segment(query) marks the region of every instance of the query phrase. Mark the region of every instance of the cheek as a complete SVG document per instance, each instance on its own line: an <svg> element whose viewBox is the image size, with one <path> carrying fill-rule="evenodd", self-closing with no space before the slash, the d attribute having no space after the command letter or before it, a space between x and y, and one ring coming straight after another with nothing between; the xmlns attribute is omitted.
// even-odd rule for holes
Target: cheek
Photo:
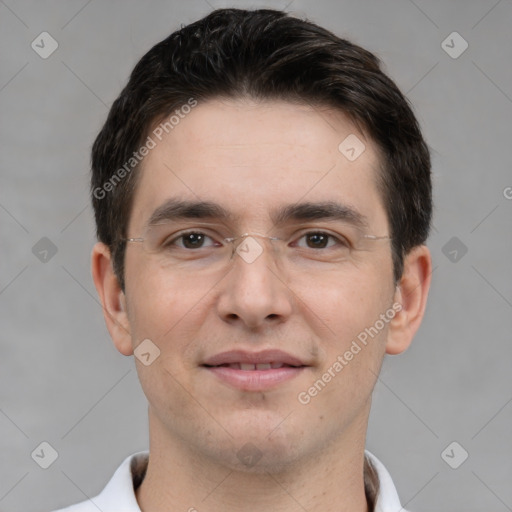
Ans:
<svg viewBox="0 0 512 512"><path fill-rule="evenodd" d="M132 332L133 342L136 344L145 338L152 339L159 347L165 340L176 337L172 334L190 323L190 319L194 317L195 308L200 306L201 300L205 293L204 287L199 286L192 280L183 281L163 269L153 268L143 259L142 255L132 255L126 258L125 266L126 278L126 292L128 307L128 314ZM173 342L173 347L178 348Z"/></svg>
<svg viewBox="0 0 512 512"><path fill-rule="evenodd" d="M160 350L159 356L151 366L147 367L137 364L141 382L149 401L153 403L159 401L161 397L173 396L172 407L179 411L181 407L186 407L188 399L183 389L178 383L182 383L189 391L193 392L197 368L197 356L198 350L205 338L204 327L207 314L212 309L210 289L191 279L170 278L168 274L162 271L145 271L141 269L132 280L130 291L127 286L127 295L130 299L129 308L129 318L132 331L132 342L135 347L144 339L150 339ZM163 399L162 407L170 407Z"/></svg>
<svg viewBox="0 0 512 512"><path fill-rule="evenodd" d="M135 348L142 340L149 339L158 347L159 355L148 367L137 361L137 370L142 387L148 400L155 410L168 411L183 414L190 401L190 397L184 390L183 385L192 391L191 375L195 367L194 352L196 340L200 338L198 332L204 322L200 319L203 292L193 287L184 289L183 283L155 271L147 272L141 269L127 284L127 298L130 324L132 331L132 342Z"/></svg>
<svg viewBox="0 0 512 512"><path fill-rule="evenodd" d="M359 331L373 324L391 305L393 290L391 263L386 264L380 271L377 265L358 269L358 272L349 272L337 274L331 279L326 279L316 287L310 286L301 290L297 290L305 309L309 308L330 330L331 338L346 341L357 335Z"/></svg>
<svg viewBox="0 0 512 512"><path fill-rule="evenodd" d="M344 284L325 286L320 293L314 295L316 303L315 312L317 316L316 322L320 348L322 353L321 362L311 382L311 387L304 390L312 399L318 409L329 408L340 423L348 420L370 397L379 373L385 351L385 345L389 324L380 318L392 307L392 291L391 286L378 279L366 280L364 284L359 282L352 282L347 279Z"/></svg>

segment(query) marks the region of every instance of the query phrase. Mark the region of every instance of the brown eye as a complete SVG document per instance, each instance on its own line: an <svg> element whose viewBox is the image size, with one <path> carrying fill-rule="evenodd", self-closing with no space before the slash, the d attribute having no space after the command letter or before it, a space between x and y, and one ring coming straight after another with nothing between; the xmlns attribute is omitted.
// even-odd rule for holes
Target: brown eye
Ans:
<svg viewBox="0 0 512 512"><path fill-rule="evenodd" d="M183 235L181 238L183 239L183 243L184 247L191 249L194 249L202 246L204 242L205 236L204 234L198 233L188 233L190 234Z"/></svg>
<svg viewBox="0 0 512 512"><path fill-rule="evenodd" d="M330 236L323 233L312 233L306 235L307 244L311 248L325 248L327 245Z"/></svg>
<svg viewBox="0 0 512 512"><path fill-rule="evenodd" d="M342 247L346 247L347 245L343 238L339 238L329 233L325 232L312 232L314 231L303 234L299 239L299 242L297 242L297 245L302 248L313 249L326 249L330 248L334 246ZM300 241L305 240L305 243L304 243Z"/></svg>
<svg viewBox="0 0 512 512"><path fill-rule="evenodd" d="M176 247L184 249L199 249L209 247L213 247L215 244L214 240L209 236L201 232L191 231L192 232L182 233L165 243L165 247L171 249Z"/></svg>

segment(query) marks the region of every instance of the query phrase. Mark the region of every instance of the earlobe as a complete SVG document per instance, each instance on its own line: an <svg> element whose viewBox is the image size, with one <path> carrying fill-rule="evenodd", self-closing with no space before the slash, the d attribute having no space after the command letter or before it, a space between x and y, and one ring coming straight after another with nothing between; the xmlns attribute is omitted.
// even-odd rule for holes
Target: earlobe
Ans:
<svg viewBox="0 0 512 512"><path fill-rule="evenodd" d="M396 307L395 310L399 309L395 316L390 322L386 347L386 353L394 355L401 353L409 347L420 325L424 315L431 280L432 266L430 251L424 244L413 248L404 258L404 271L395 291L394 304L400 304L401 308Z"/></svg>
<svg viewBox="0 0 512 512"><path fill-rule="evenodd" d="M126 297L120 287L117 277L114 273L110 251L105 244L98 242L94 247L91 256L91 267L93 279L102 305L105 320L107 328L116 347L123 355L132 355L133 352L129 321L127 313Z"/></svg>

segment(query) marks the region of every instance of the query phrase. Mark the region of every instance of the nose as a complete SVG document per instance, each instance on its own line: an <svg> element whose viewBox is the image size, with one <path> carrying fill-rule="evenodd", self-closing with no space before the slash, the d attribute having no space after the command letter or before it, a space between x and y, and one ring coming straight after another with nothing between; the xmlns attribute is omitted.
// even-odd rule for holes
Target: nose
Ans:
<svg viewBox="0 0 512 512"><path fill-rule="evenodd" d="M293 294L284 281L284 276L276 262L274 252L269 240L257 239L249 236L239 244L232 258L232 267L223 280L219 283L220 291L217 302L217 311L222 320L231 324L239 324L248 329L255 331L260 330L270 325L275 325L285 322L290 316L293 309Z"/></svg>

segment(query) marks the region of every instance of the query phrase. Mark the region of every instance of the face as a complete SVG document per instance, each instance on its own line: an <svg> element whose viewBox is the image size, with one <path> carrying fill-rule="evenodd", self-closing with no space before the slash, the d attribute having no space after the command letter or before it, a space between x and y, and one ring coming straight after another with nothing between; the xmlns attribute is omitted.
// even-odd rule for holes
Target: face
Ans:
<svg viewBox="0 0 512 512"><path fill-rule="evenodd" d="M283 102L254 103L248 100L213 100L197 106L152 149L143 163L128 228L129 238L153 237L153 245L173 242L164 249L149 251L147 243L127 243L125 266L125 300L133 350L146 338L159 348L160 354L148 367L137 360L139 376L150 405L151 424L160 437L176 442L199 454L238 468L244 455L262 457L256 468L262 469L297 463L362 434L366 427L371 394L382 360L395 297L390 241L361 238L359 250L347 250L336 236L354 232L380 236L389 235L389 225L377 186L378 156L375 147L342 113ZM257 258L244 258L241 251L219 264L224 239L251 232L279 238L280 242L257 236L244 238L240 245ZM226 215L189 210L186 218L166 219L177 201L216 203ZM311 209L295 208L294 213L278 218L277 213L306 203L338 205L338 215L312 215ZM364 142L365 150L354 161L341 152L338 146L351 134ZM158 214L155 228L146 227ZM184 229L190 235L177 237Z"/></svg>

